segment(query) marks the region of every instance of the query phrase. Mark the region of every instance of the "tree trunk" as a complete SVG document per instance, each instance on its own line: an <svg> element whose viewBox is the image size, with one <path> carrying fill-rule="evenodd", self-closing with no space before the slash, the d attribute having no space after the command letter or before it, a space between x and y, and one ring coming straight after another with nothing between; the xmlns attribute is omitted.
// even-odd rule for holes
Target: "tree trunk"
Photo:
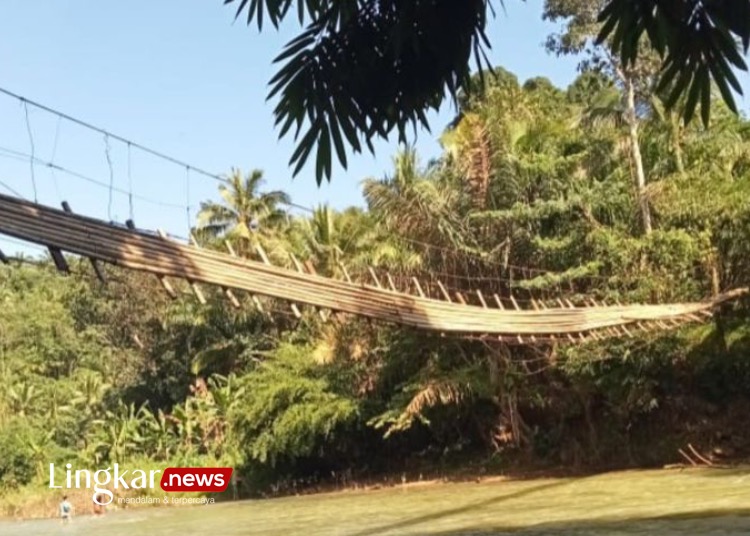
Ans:
<svg viewBox="0 0 750 536"><path fill-rule="evenodd" d="M635 176L636 196L640 211L643 230L646 235L651 234L652 228L651 213L645 189L645 175L638 137L638 121L635 104L635 88L632 80L629 76L625 76L626 96L626 115L629 131L629 138L635 170Z"/></svg>
<svg viewBox="0 0 750 536"><path fill-rule="evenodd" d="M680 175L684 175L685 170L683 153L682 149L681 130L680 120L679 116L672 112L667 112L670 125L672 146L674 156L675 164L677 171Z"/></svg>

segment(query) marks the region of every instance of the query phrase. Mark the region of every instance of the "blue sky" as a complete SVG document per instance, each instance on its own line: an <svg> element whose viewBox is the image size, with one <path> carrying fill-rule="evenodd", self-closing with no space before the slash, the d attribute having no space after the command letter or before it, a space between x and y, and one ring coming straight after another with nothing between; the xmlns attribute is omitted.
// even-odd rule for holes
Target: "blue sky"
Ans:
<svg viewBox="0 0 750 536"><path fill-rule="evenodd" d="M0 86L215 173L226 173L231 167L263 169L270 189L286 189L300 205L310 206L326 202L338 207L361 203L360 180L369 176L383 176L391 167L391 158L397 147L396 141L377 143L375 157L365 154L351 158L348 170L335 168L332 182L317 188L310 166L293 180L287 163L294 144L290 139L278 140L273 124L273 103L265 100L267 82L276 70L271 61L299 28L294 24L261 33L235 20L232 6L223 6L221 0L130 0L126 2L100 2L76 0L4 0L0 29ZM566 85L575 75L575 59L550 57L543 49L544 38L557 28L541 20L541 0L507 0L505 12L499 11L488 32L493 44L491 60L525 78L543 74L559 85ZM185 170L131 150L128 177L128 151L125 145L109 140L109 157L114 185L139 195L179 205L216 197L216 182L193 173L187 179ZM36 156L107 183L111 180L105 138L29 106L29 119ZM34 169L38 201L57 206L66 198L77 212L122 222L131 214L127 197L114 193L111 204L108 190L41 166ZM28 153L31 149L24 109L18 101L0 95L0 147ZM135 199L133 210L136 222L140 227L160 228L184 237L189 225L184 207L164 207ZM0 156L0 180L30 199L34 197L29 162ZM416 144L424 161L440 153L436 138L455 112L447 102L439 113L430 115L434 133L420 132ZM0 238L0 248L10 253L20 248Z"/></svg>

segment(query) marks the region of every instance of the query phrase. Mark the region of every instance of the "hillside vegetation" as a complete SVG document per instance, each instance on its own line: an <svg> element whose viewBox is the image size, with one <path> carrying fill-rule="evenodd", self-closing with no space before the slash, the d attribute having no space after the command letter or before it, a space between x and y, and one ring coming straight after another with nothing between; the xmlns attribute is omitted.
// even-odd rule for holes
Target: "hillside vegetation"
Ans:
<svg viewBox="0 0 750 536"><path fill-rule="evenodd" d="M746 301L728 305L712 321L667 332L637 331L630 337L572 345L511 346L451 338L324 313L301 306L302 318L296 318L288 304L260 297L261 312L252 296L236 295L242 306L234 309L220 289L203 288L209 303L201 306L186 286L175 282L181 297L170 301L154 277L107 268L108 284L99 284L86 261L72 262L72 276L59 276L45 259L0 267L0 455L0 493L8 497L24 488L44 491L50 462L93 468L119 464L156 466L229 465L238 468L241 495L289 491L331 482L342 485L388 473L411 480L445 472L540 467L597 468L649 466L682 461L676 450L690 443L715 461L750 456L750 321ZM238 255L256 258L259 244L275 264L295 268L290 252L321 275L372 282L369 267L385 282L387 272L402 291L417 277L429 295L439 297L438 281L478 305L476 290L530 307L532 300L554 306L556 299L662 303L697 300L750 282L750 123L715 104L711 128L685 124L651 92L638 90L635 115L628 116L620 83L590 71L562 90L541 77L522 82L499 68L478 93L462 97L460 113L441 138L445 152L437 160L423 164L409 147L395 157L392 174L362 183L367 207L336 211L322 206L309 216L289 215L284 192L264 192L261 172L232 172L217 201L204 202L194 234L202 246L224 250L228 241ZM640 185L632 133L633 121L644 183Z"/></svg>

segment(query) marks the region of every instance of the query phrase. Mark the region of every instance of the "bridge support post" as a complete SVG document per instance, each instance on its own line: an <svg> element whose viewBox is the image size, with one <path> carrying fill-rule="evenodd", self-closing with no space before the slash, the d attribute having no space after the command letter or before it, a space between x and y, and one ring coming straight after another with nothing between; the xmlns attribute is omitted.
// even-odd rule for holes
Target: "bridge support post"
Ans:
<svg viewBox="0 0 750 536"><path fill-rule="evenodd" d="M222 291L230 302L234 308L239 309L241 306L238 300L232 291L232 290L226 287L221 287ZM200 246L194 235L191 233L189 238L190 240L190 244L197 248L200 248Z"/></svg>
<svg viewBox="0 0 750 536"><path fill-rule="evenodd" d="M271 264L270 260L267 255L265 251L260 244L256 244L255 247L256 251L261 258L263 263L270 266ZM302 317L302 315L299 309L295 303L291 303L290 306L291 309L296 318L298 319Z"/></svg>
<svg viewBox="0 0 750 536"><path fill-rule="evenodd" d="M202 292L198 286L193 280L187 279L189 284L200 304L205 305L207 302ZM168 240L166 233L162 230L158 228L157 233L163 240Z"/></svg>
<svg viewBox="0 0 750 536"><path fill-rule="evenodd" d="M171 285L164 276L158 275L157 274L157 278L166 292L170 298L175 299L177 298L177 294ZM134 221L131 219L126 220L126 226L129 230L133 231L137 231Z"/></svg>
<svg viewBox="0 0 750 536"><path fill-rule="evenodd" d="M95 259L89 257L89 260L96 275L100 282L106 283L106 279L102 268L99 262ZM72 209L67 201L62 201L61 205L63 209L67 213L73 213Z"/></svg>

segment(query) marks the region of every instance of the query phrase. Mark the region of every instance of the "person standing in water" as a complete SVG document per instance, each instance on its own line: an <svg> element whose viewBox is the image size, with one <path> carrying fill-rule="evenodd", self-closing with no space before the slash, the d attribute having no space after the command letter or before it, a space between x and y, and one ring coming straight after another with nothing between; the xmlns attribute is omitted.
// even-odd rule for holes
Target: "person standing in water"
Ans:
<svg viewBox="0 0 750 536"><path fill-rule="evenodd" d="M97 493L93 501L93 513L98 516L99 515L103 515L105 512L105 507L104 505L105 497L103 493Z"/></svg>
<svg viewBox="0 0 750 536"><path fill-rule="evenodd" d="M68 496L63 496L63 499L59 506L61 520L64 524L70 522L72 515L73 508L71 504L68 500Z"/></svg>

